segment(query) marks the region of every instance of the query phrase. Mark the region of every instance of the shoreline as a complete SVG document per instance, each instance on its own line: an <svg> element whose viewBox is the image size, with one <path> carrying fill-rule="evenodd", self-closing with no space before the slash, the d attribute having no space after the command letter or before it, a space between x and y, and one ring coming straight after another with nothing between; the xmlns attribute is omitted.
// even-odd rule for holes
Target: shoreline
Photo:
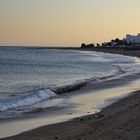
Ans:
<svg viewBox="0 0 140 140"><path fill-rule="evenodd" d="M69 50L73 50L88 51L92 51L101 52L108 53L117 54L129 56L136 57L140 58L140 50L127 50L116 48L86 48L88 49L80 48L46 48L49 49L58 49Z"/></svg>
<svg viewBox="0 0 140 140"><path fill-rule="evenodd" d="M116 49L108 48L110 49L100 48L94 48L92 49L79 49L84 51L85 50L100 52L109 53L115 54L119 54L123 55L136 57L140 58L140 50L126 50Z"/></svg>
<svg viewBox="0 0 140 140"><path fill-rule="evenodd" d="M129 129L130 124L127 129L126 131L126 127L122 127L125 125L132 122L132 121L136 121L135 127L136 126L140 123L138 116L140 116L140 112L138 110L140 107L139 103L140 99L140 90L134 92L134 95L132 95L126 98L122 99L118 102L111 105L105 108L99 113L78 118L69 121L56 124L49 125L34 129L23 133L19 135L7 138L3 138L2 140L18 140L27 139L34 140L32 139L45 140L51 140L55 139L68 140L79 140L83 139L92 140L97 139L101 140L105 139L110 140L114 139L127 139L129 140L130 136L129 134L129 130L131 135L132 131L130 127ZM137 51L137 53L134 52L130 50L131 51L126 51L118 50L112 51L114 50L100 50L102 49L97 50L93 49L91 50L87 49L87 51L97 51L111 53L120 54L124 55L140 57L140 52ZM140 138L140 134L137 132L140 132L140 127L138 127L138 131L136 128L134 136L130 138L133 139ZM127 137L125 138L125 134L127 131ZM85 51L85 49L79 49L77 50L81 50ZM121 123L119 119L120 118L122 119ZM110 126L107 125L110 124ZM64 132L63 134L61 133Z"/></svg>
<svg viewBox="0 0 140 140"><path fill-rule="evenodd" d="M135 91L130 95L112 104L105 108L100 112L95 114L87 115L82 117L78 117L69 121L39 127L29 131L11 137L5 138L0 139L1 140L23 140L27 139L34 140L53 140L57 139L64 140L97 140L126 140L124 139L131 140L138 140L140 137L140 125L139 127L140 121L139 117L140 115L140 103L139 105L140 99L140 90L136 91Z"/></svg>

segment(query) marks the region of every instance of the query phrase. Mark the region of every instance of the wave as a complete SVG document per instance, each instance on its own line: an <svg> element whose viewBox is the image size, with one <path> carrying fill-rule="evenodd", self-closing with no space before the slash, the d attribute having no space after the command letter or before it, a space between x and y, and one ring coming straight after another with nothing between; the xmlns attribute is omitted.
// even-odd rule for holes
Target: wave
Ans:
<svg viewBox="0 0 140 140"><path fill-rule="evenodd" d="M0 104L0 111L5 111L10 109L14 109L20 107L32 105L40 102L44 100L49 99L57 95L52 91L49 89L45 89L47 90L39 90L37 93L22 97L18 97L13 99L5 100L1 101Z"/></svg>
<svg viewBox="0 0 140 140"><path fill-rule="evenodd" d="M79 81L76 81L75 83L64 86L62 86L52 89L52 91L53 91L57 94L62 94L77 90L81 89L80 88L85 86L88 82L89 81L83 80Z"/></svg>
<svg viewBox="0 0 140 140"><path fill-rule="evenodd" d="M8 110L19 109L21 107L25 107L33 105L41 102L45 100L47 100L54 97L58 94L64 94L64 93L76 90L80 90L79 89L87 84L87 82L83 80L84 81L78 81L72 84L65 86L63 86L51 89L43 89L39 90L35 93L22 97L13 98L12 100L12 98L7 100L4 100L0 101L0 112L6 111Z"/></svg>
<svg viewBox="0 0 140 140"><path fill-rule="evenodd" d="M127 72L123 71L118 65L118 72L116 74L108 75L110 76L105 76L98 78L96 77L82 80L78 81L77 81L72 84L67 85L54 88L48 89L40 89L34 93L23 97L19 97L12 99L0 101L0 111L4 111L14 109L16 109L20 107L25 107L33 105L41 102L45 100L47 100L56 96L57 95L64 94L73 91L78 90L83 87L87 85L88 83L93 82L95 83L105 81L116 77Z"/></svg>

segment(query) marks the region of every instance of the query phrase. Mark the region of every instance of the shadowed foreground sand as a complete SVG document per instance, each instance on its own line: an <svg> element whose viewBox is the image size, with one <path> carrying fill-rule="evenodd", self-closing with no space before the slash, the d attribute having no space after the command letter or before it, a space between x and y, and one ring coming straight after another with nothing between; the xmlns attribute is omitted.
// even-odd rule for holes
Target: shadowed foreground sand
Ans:
<svg viewBox="0 0 140 140"><path fill-rule="evenodd" d="M136 91L135 94L134 94L127 98L123 99L120 101L104 109L99 113L97 114L75 119L71 121L66 122L42 127L29 131L13 137L2 139L5 140L140 140L140 91ZM127 55L136 56L140 56L140 51L133 52L129 51L130 52L124 51L126 52L118 52L118 53ZM111 52L114 53L116 52Z"/></svg>
<svg viewBox="0 0 140 140"><path fill-rule="evenodd" d="M3 139L4 140L57 140L55 139L64 140L140 140L140 91L136 91L133 95L127 98L123 99L117 103L116 103L109 107L101 111L101 113L84 117L80 118L77 118L71 121L53 125L41 127L31 131L23 133L23 134L9 138Z"/></svg>

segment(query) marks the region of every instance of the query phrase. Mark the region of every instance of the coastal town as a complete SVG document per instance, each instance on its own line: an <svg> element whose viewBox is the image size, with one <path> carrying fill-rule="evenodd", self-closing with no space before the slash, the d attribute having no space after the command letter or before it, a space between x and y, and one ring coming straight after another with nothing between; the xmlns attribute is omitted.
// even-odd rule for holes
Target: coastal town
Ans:
<svg viewBox="0 0 140 140"><path fill-rule="evenodd" d="M101 43L103 44L96 43L98 44L87 44L83 43L81 44L81 48L85 49L88 48L86 49L95 48L111 48L118 49L116 48L121 49L127 49L136 50L140 50L140 33L136 34L138 35L133 35L127 34L126 37L125 37L122 39L117 38L115 39L110 40L112 41Z"/></svg>

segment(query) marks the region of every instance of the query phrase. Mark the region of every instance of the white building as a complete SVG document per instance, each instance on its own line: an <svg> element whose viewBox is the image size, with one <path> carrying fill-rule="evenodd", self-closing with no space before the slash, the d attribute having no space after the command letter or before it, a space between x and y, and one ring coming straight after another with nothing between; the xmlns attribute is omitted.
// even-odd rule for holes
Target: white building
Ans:
<svg viewBox="0 0 140 140"><path fill-rule="evenodd" d="M127 43L140 43L140 33L135 36L136 35L126 35L125 41L126 39Z"/></svg>

